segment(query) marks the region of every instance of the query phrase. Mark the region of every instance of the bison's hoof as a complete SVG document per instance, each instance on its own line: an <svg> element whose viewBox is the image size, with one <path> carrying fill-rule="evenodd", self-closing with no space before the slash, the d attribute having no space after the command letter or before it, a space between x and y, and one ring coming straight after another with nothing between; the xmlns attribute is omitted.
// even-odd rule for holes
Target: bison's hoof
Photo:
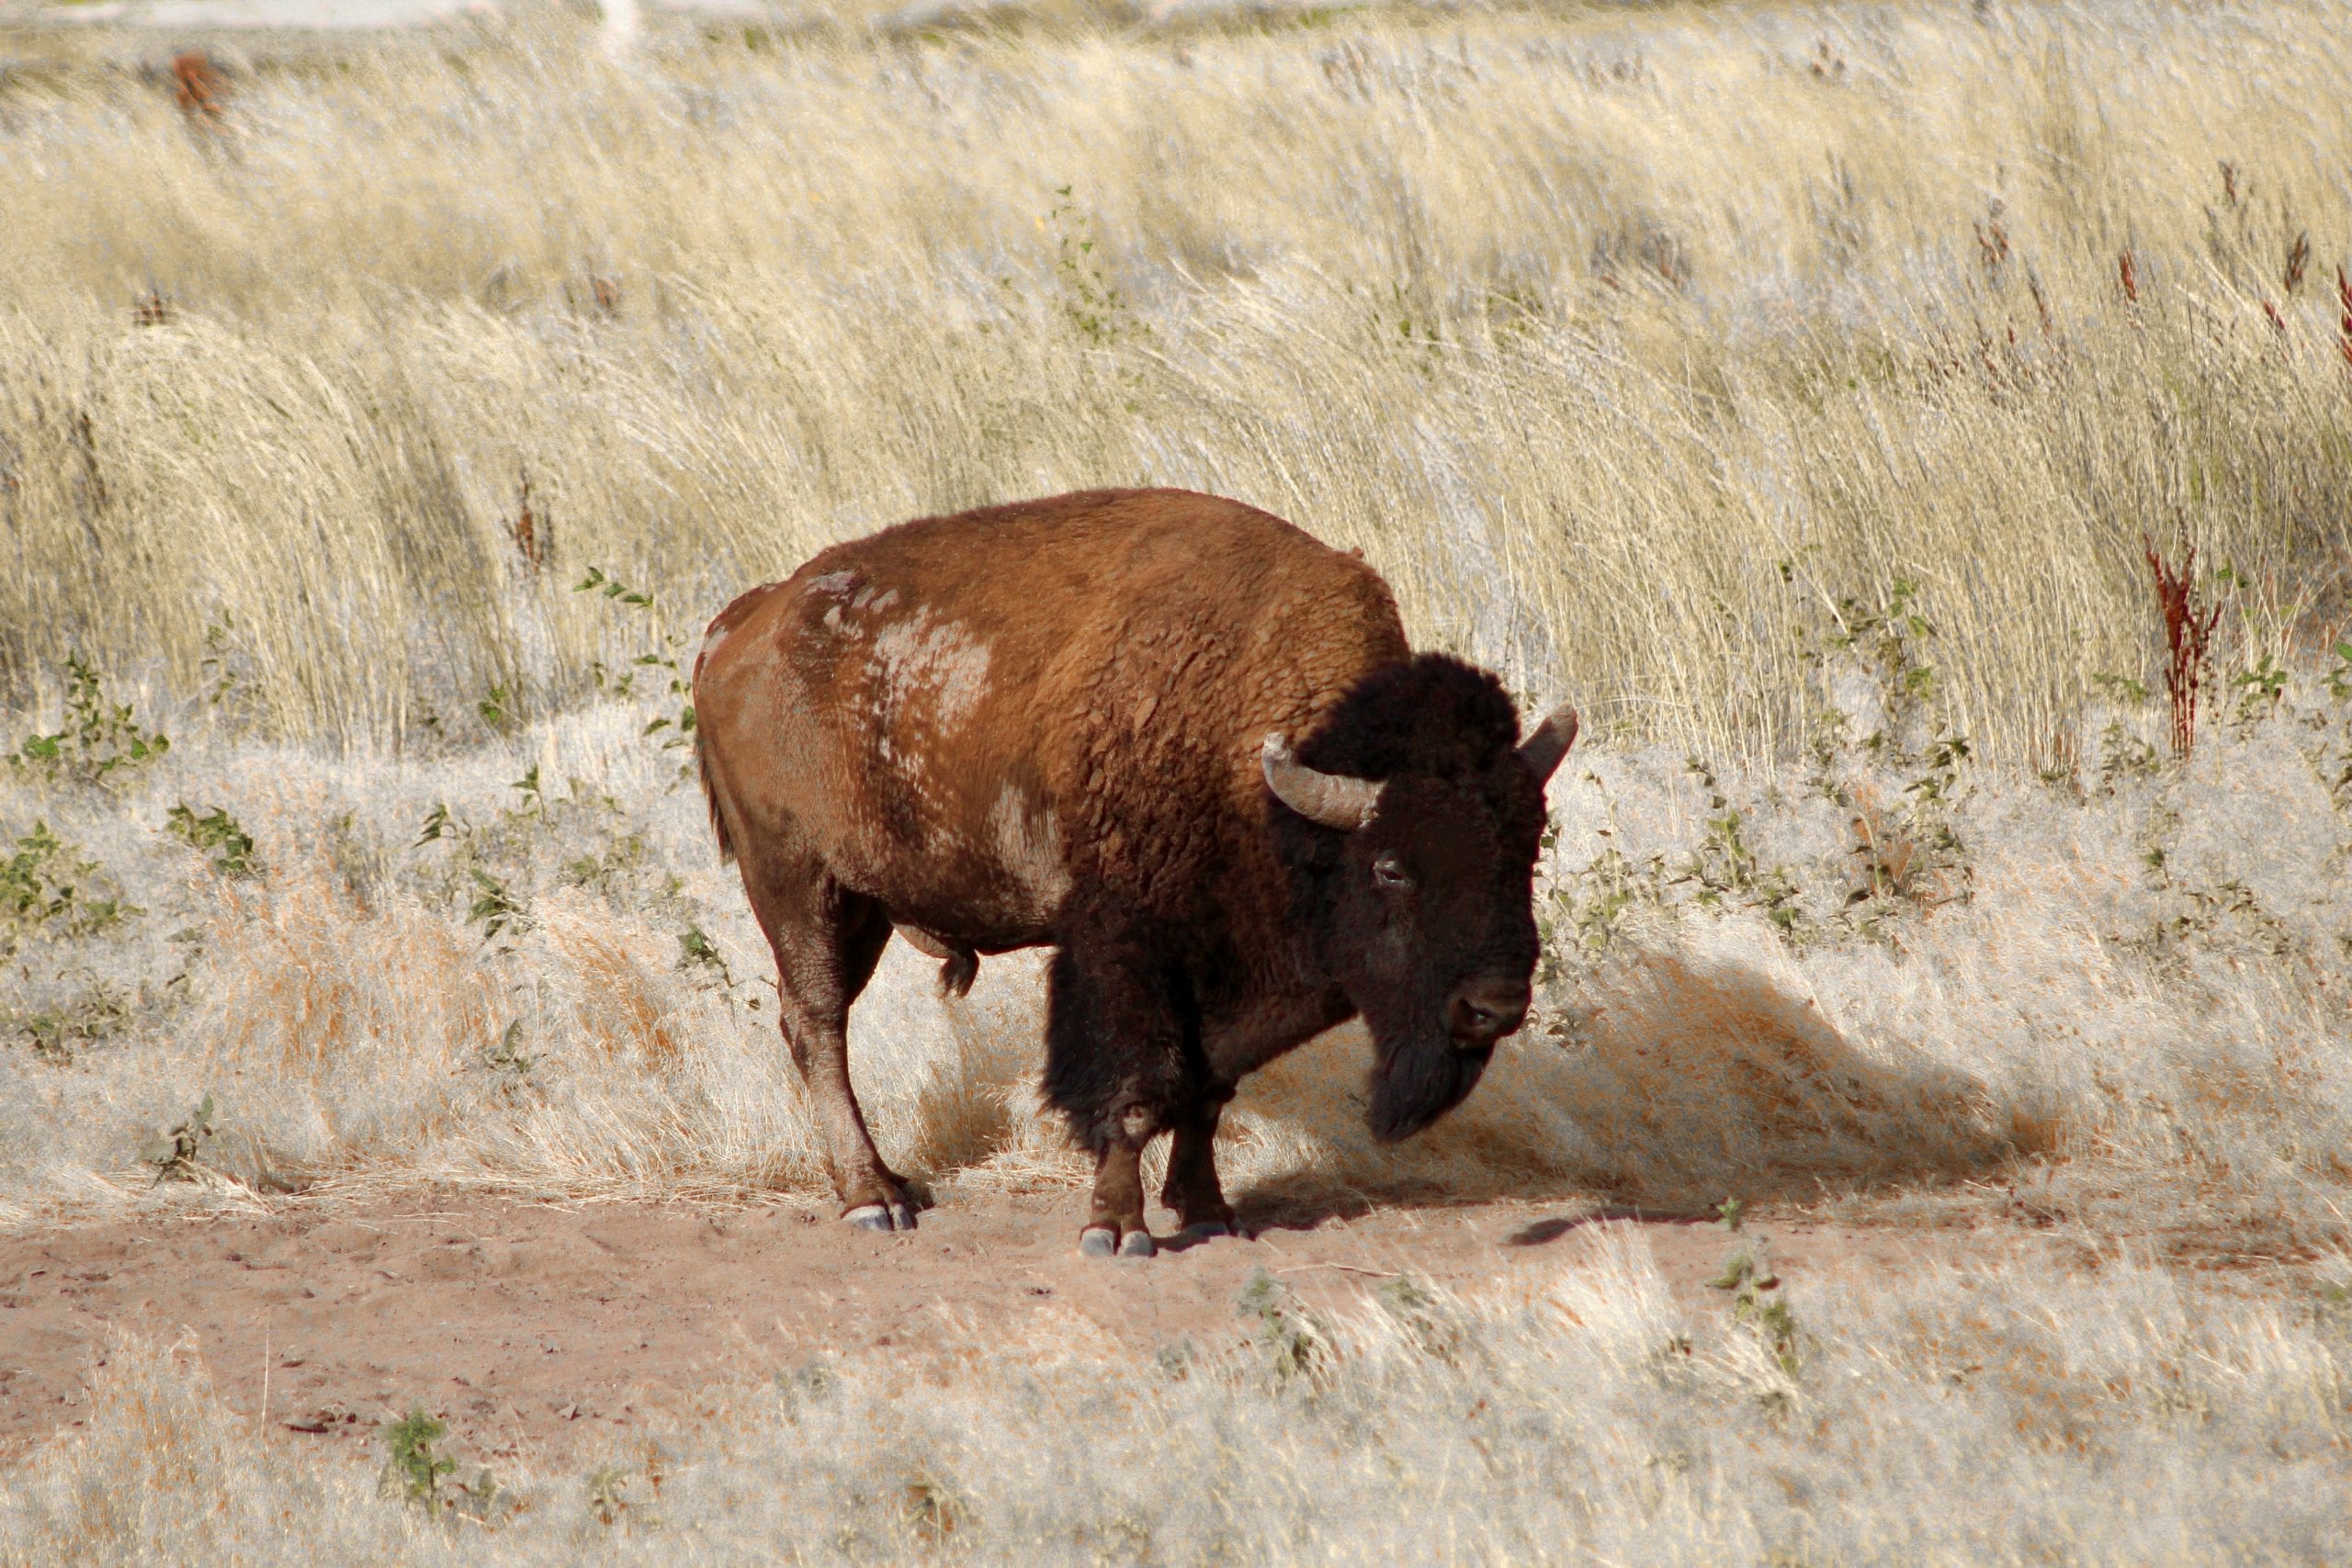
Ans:
<svg viewBox="0 0 2352 1568"><path fill-rule="evenodd" d="M913 1210L904 1201L891 1204L866 1204L848 1211L842 1217L850 1224L879 1233L888 1234L896 1231L910 1232L916 1229L916 1217Z"/></svg>
<svg viewBox="0 0 2352 1568"><path fill-rule="evenodd" d="M1124 1235L1106 1225L1083 1229L1080 1242L1080 1254L1091 1258L1150 1258L1156 1254L1156 1246L1148 1233L1139 1229L1126 1232Z"/></svg>

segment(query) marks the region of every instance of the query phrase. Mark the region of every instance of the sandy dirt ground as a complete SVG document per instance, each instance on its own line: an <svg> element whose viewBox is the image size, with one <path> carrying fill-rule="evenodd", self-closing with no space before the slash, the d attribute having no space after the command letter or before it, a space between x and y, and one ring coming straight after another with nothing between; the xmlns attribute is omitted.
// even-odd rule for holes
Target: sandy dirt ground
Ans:
<svg viewBox="0 0 2352 1568"><path fill-rule="evenodd" d="M1185 1341L1208 1351L1249 1337L1234 1297L1261 1266L1322 1309L1344 1308L1399 1272L1470 1295L1509 1290L1579 1257L1578 1233L1597 1223L1638 1224L1674 1290L1721 1311L1706 1284L1734 1244L1721 1227L1690 1220L1620 1217L1558 1203L1382 1210L1201 1243L1147 1260L1090 1261L1074 1253L1081 1196L1060 1192L953 1198L927 1213L913 1235L878 1237L807 1208L539 1204L480 1199L292 1209L281 1213L96 1224L0 1238L0 1461L82 1417L85 1372L114 1324L168 1339L192 1334L226 1400L291 1441L374 1444L379 1424L419 1404L446 1418L463 1447L481 1459L566 1461L641 1432L691 1423L700 1391L798 1367L812 1358L880 1353L930 1365L975 1346L1040 1337L1112 1359ZM2023 1238L1826 1225L1758 1216L1783 1279L1820 1270L1894 1270Z"/></svg>

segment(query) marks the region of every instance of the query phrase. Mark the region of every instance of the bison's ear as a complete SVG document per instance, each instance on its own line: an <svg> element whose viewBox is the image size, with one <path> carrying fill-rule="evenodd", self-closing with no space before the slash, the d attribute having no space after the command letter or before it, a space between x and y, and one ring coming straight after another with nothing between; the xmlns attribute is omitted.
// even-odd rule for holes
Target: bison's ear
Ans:
<svg viewBox="0 0 2352 1568"><path fill-rule="evenodd" d="M1547 782L1573 744L1579 729L1579 716L1572 705L1564 705L1546 716L1532 733L1519 746L1519 754L1540 785Z"/></svg>
<svg viewBox="0 0 2352 1568"><path fill-rule="evenodd" d="M1262 741L1261 763L1267 785L1283 803L1302 816L1323 826L1345 832L1357 831L1371 820L1376 812L1385 784L1374 781L1322 773L1297 761L1283 735L1269 733Z"/></svg>

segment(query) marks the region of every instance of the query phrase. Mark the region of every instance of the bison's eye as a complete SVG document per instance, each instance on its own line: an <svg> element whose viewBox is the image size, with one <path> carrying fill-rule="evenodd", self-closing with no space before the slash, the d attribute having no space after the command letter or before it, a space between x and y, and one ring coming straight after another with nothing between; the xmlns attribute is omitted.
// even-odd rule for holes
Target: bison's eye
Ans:
<svg viewBox="0 0 2352 1568"><path fill-rule="evenodd" d="M1374 882L1382 887L1391 889L1404 889L1412 886L1412 878L1402 861L1393 853L1384 853L1374 861L1372 870Z"/></svg>

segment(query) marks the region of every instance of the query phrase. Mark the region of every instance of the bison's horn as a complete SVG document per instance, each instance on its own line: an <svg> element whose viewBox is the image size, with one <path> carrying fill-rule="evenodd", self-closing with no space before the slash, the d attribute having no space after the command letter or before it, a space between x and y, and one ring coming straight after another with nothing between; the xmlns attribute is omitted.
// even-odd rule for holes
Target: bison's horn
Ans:
<svg viewBox="0 0 2352 1568"><path fill-rule="evenodd" d="M1265 780L1276 796L1294 811L1326 827L1348 833L1362 829L1376 813L1384 787L1379 782L1320 772L1297 761L1283 735L1269 734L1262 742L1261 760Z"/></svg>
<svg viewBox="0 0 2352 1568"><path fill-rule="evenodd" d="M1572 705L1564 705L1545 716L1534 731L1520 746L1519 754L1540 785L1548 781L1575 741L1579 728L1579 716Z"/></svg>

